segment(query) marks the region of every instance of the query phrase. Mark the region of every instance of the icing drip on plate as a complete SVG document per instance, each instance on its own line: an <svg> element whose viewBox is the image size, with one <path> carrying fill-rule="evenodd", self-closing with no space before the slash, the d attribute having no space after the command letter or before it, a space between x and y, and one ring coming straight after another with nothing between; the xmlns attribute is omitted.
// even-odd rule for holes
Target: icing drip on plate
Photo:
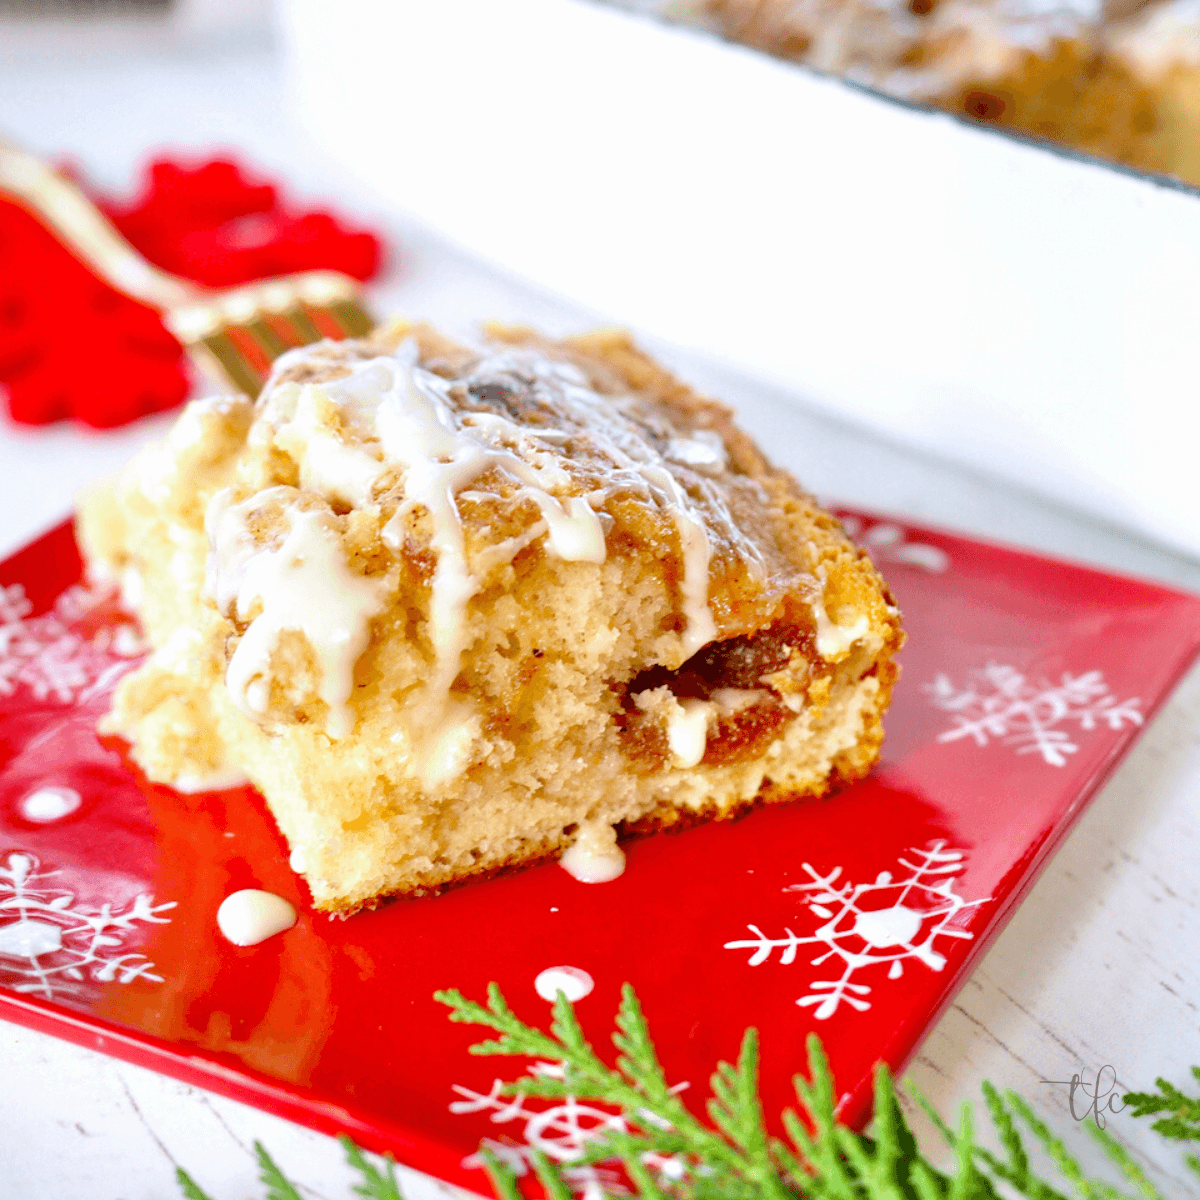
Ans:
<svg viewBox="0 0 1200 1200"><path fill-rule="evenodd" d="M574 843L564 851L560 859L561 867L580 882L589 883L608 882L620 876L625 871L625 855L617 843L616 833L612 826L602 821L588 821L581 825Z"/></svg>
<svg viewBox="0 0 1200 1200"><path fill-rule="evenodd" d="M217 921L221 933L232 944L243 947L257 944L276 934L291 928L297 920L296 910L288 901L276 894L256 889L242 889L227 896L218 908Z"/></svg>

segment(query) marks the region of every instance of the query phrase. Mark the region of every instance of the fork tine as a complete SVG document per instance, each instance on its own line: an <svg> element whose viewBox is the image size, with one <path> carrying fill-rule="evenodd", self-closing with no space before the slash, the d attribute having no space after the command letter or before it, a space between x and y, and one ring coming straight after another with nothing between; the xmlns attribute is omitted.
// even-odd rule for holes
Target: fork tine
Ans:
<svg viewBox="0 0 1200 1200"><path fill-rule="evenodd" d="M269 374L274 356L260 343L246 326L233 323L225 328L226 337L232 342L259 379L259 388Z"/></svg>
<svg viewBox="0 0 1200 1200"><path fill-rule="evenodd" d="M282 341L291 349L309 344L320 339L320 334L304 314L300 313L297 320L297 311L293 308L285 311L268 313L264 318Z"/></svg>
<svg viewBox="0 0 1200 1200"><path fill-rule="evenodd" d="M342 339L348 334L332 311L330 306L316 305L311 303L303 302L300 306L312 325L317 329L319 338Z"/></svg>
<svg viewBox="0 0 1200 1200"><path fill-rule="evenodd" d="M208 335L192 345L192 350L201 350L214 361L217 367L234 385L252 398L257 396L265 380L266 374L260 367L248 359L240 346L232 336L232 326Z"/></svg>
<svg viewBox="0 0 1200 1200"><path fill-rule="evenodd" d="M275 315L279 322L288 326L296 345L308 345L320 340L327 335L319 329L303 305L295 304Z"/></svg>
<svg viewBox="0 0 1200 1200"><path fill-rule="evenodd" d="M264 314L246 323L245 328L247 332L257 343L269 360L273 361L289 348L289 342L283 338L274 326L273 322Z"/></svg>
<svg viewBox="0 0 1200 1200"><path fill-rule="evenodd" d="M337 299L331 301L328 306L349 337L361 337L367 335L376 325L375 321L359 302L348 299Z"/></svg>

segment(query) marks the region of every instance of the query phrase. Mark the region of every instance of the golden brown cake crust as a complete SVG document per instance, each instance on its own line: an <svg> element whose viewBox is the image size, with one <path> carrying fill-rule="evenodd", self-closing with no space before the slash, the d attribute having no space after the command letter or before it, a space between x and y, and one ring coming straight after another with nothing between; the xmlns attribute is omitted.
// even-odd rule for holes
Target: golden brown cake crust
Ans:
<svg viewBox="0 0 1200 1200"><path fill-rule="evenodd" d="M790 797L818 797L865 774L877 756L902 636L897 609L870 561L789 474L771 465L722 405L696 394L613 330L551 342L526 329L492 326L482 347L459 346L427 327L398 323L360 342L321 345L283 359L259 402L211 401L191 405L170 437L82 507L79 530L92 568L132 581L155 654L120 686L107 728L126 737L148 777L194 790L245 775L263 792L321 909L345 914L390 894L415 895L547 857L611 829L628 832L694 824Z"/></svg>

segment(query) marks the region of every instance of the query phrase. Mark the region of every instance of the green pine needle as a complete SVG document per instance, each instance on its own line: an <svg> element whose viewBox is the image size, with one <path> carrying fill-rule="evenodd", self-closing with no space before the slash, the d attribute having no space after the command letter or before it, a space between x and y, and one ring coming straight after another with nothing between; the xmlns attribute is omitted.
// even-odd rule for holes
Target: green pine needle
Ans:
<svg viewBox="0 0 1200 1200"><path fill-rule="evenodd" d="M569 1002L560 994L555 1004L549 1037L522 1024L491 984L486 1008L450 991L437 996L453 1008L451 1018L485 1025L503 1034L498 1040L473 1047L476 1053L532 1054L562 1064L563 1079L532 1077L511 1085L511 1091L551 1097L573 1096L611 1106L620 1112L629 1128L596 1137L579 1163L622 1162L640 1200L949 1200L996 1200L1002 1184L1029 1200L1068 1200L1068 1195L1033 1173L1017 1120L1039 1141L1077 1200L1163 1200L1139 1164L1116 1139L1100 1130L1090 1130L1137 1196L1131 1198L1107 1181L1089 1178L1063 1143L1021 1098L983 1083L984 1100L1004 1153L998 1157L977 1142L970 1107L965 1105L955 1131L914 1087L912 1093L954 1153L954 1170L947 1176L924 1157L901 1108L887 1066L876 1068L872 1136L859 1135L838 1123L836 1094L825 1053L815 1035L808 1039L809 1075L793 1079L799 1108L781 1114L790 1143L768 1136L758 1092L759 1056L757 1032L747 1030L736 1065L720 1062L711 1079L712 1095L705 1108L711 1124L703 1125L669 1088L636 995L625 985L612 1039L618 1053L615 1069L604 1063L584 1035ZM1126 1098L1151 1113L1170 1113L1172 1135L1200 1138L1200 1104L1159 1081L1161 1096ZM657 1157L675 1163L674 1173L660 1176L647 1165ZM1188 1163L1200 1175L1200 1155Z"/></svg>
<svg viewBox="0 0 1200 1200"><path fill-rule="evenodd" d="M917 1200L943 1200L945 1195L943 1178L923 1161L915 1160L909 1177Z"/></svg>
<svg viewBox="0 0 1200 1200"><path fill-rule="evenodd" d="M1132 1156L1124 1145L1107 1129L1100 1127L1090 1118L1083 1123L1089 1134L1101 1147L1109 1159L1115 1163L1126 1180L1134 1185L1146 1200L1166 1200L1147 1177L1143 1168Z"/></svg>
<svg viewBox="0 0 1200 1200"><path fill-rule="evenodd" d="M480 1151L486 1172L499 1200L524 1200L520 1192L516 1174L511 1167L501 1161L489 1150L485 1148Z"/></svg>
<svg viewBox="0 0 1200 1200"><path fill-rule="evenodd" d="M891 1077L886 1064L878 1063L874 1073L874 1173L886 1195L902 1200L903 1195L900 1185L899 1165L906 1156L906 1148L901 1143L903 1124L895 1098Z"/></svg>
<svg viewBox="0 0 1200 1200"><path fill-rule="evenodd" d="M385 1172L381 1172L366 1156L362 1150L347 1135L343 1134L338 1137L345 1153L348 1164L361 1175L361 1181L354 1186L354 1192L370 1200L404 1200L395 1177L394 1161L389 1153L384 1159Z"/></svg>
<svg viewBox="0 0 1200 1200"><path fill-rule="evenodd" d="M546 1193L546 1200L574 1200L572 1189L566 1181L558 1164L554 1163L540 1150L534 1149L529 1152L536 1177Z"/></svg>
<svg viewBox="0 0 1200 1200"><path fill-rule="evenodd" d="M975 1164L972 1110L969 1104L964 1104L961 1109L959 1130L955 1140L956 1160L956 1170L951 1182L948 1200L977 1200L985 1194L983 1183Z"/></svg>
<svg viewBox="0 0 1200 1200"><path fill-rule="evenodd" d="M798 1075L792 1079L801 1110L808 1118L815 1132L812 1138L798 1114L788 1108L782 1115L783 1123L807 1170L807 1176L802 1179L793 1177L793 1184L810 1193L815 1189L830 1200L852 1200L859 1195L852 1173L845 1164L837 1143L836 1100L827 1058L819 1038L811 1033L806 1042L810 1080Z"/></svg>
<svg viewBox="0 0 1200 1200"><path fill-rule="evenodd" d="M955 1143L955 1136L953 1132L925 1095L920 1090L912 1080L906 1080L906 1086L910 1094L949 1146L953 1147Z"/></svg>
<svg viewBox="0 0 1200 1200"><path fill-rule="evenodd" d="M613 1042L620 1055L616 1064L622 1074L631 1079L639 1079L647 1100L662 1106L671 1106L674 1099L654 1049L640 1004L632 987L627 982L623 987L616 1022L617 1031L613 1037Z"/></svg>
<svg viewBox="0 0 1200 1200"><path fill-rule="evenodd" d="M1029 1161L1012 1119L999 1094L990 1082L984 1081L981 1086L992 1122L1008 1155L1008 1160L1002 1176L1023 1192L1029 1183Z"/></svg>
<svg viewBox="0 0 1200 1200"><path fill-rule="evenodd" d="M1186 1165L1200 1178L1200 1156L1194 1155L1188 1155L1185 1159Z"/></svg>
<svg viewBox="0 0 1200 1200"><path fill-rule="evenodd" d="M640 1200L671 1200L660 1187L640 1157L636 1155L624 1155L621 1160L631 1180L637 1188Z"/></svg>
<svg viewBox="0 0 1200 1200"><path fill-rule="evenodd" d="M1131 1110L1131 1115L1138 1117L1163 1113L1168 1115L1153 1123L1152 1128L1166 1138L1184 1141L1200 1141L1200 1098L1190 1097L1162 1077L1155 1080L1158 1093L1128 1093L1123 1098L1124 1102ZM1192 1067L1192 1075L1200 1082L1200 1068Z"/></svg>
<svg viewBox="0 0 1200 1200"><path fill-rule="evenodd" d="M791 1193L782 1183L770 1155L761 1106L758 1099L758 1042L756 1029L748 1029L745 1033L736 1068L721 1062L710 1081L715 1098L708 1103L709 1116L728 1141L741 1155L741 1172L747 1181L758 1188L765 1200L785 1200Z"/></svg>
<svg viewBox="0 0 1200 1200"><path fill-rule="evenodd" d="M1070 1153L1061 1139L1056 1137L1025 1101L1015 1093L1010 1090L1005 1093L1005 1098L1014 1111L1029 1127L1054 1162L1065 1179L1074 1186L1081 1200L1108 1200L1101 1195L1103 1189L1096 1182L1086 1177L1079 1162Z"/></svg>
<svg viewBox="0 0 1200 1200"><path fill-rule="evenodd" d="M296 1188L286 1179L261 1142L255 1141L254 1148L260 1171L260 1180L267 1188L267 1200L302 1200Z"/></svg>
<svg viewBox="0 0 1200 1200"><path fill-rule="evenodd" d="M186 1200L212 1200L209 1196L201 1189L184 1169L177 1166L176 1171L176 1180Z"/></svg>

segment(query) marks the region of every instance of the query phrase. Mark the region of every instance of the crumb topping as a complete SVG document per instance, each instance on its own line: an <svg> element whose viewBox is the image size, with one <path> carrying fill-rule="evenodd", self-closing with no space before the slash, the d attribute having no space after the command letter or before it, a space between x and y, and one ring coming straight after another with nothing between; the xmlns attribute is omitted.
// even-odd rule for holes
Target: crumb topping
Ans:
<svg viewBox="0 0 1200 1200"><path fill-rule="evenodd" d="M723 563L740 573L741 587L765 592L783 563L793 587L796 569L771 541L768 498L758 482L736 466L718 430L707 426L703 410L675 412L541 347L503 345L470 355L424 355L412 336L391 351L369 343L325 345L284 355L255 407L236 483L212 497L207 522L212 549L209 590L222 612L242 618L254 600L264 606L229 665L244 710L263 712L265 667L287 605L269 597L300 579L283 546L304 537L323 566L303 579L317 622L333 612L358 619L339 645L364 647L369 620L380 610L380 580L357 589L348 585L346 562L325 552L322 531L336 541L363 513L378 542L428 590L428 638L435 662L426 684L431 730L440 723L467 646L466 607L490 576L533 546L560 560L601 564L629 542L653 546L678 597L680 658L688 659L717 636L709 583ZM345 736L344 697L350 694L353 664L311 638L328 676L329 734ZM287 491L267 551L248 519ZM247 562L257 591L246 592Z"/></svg>

